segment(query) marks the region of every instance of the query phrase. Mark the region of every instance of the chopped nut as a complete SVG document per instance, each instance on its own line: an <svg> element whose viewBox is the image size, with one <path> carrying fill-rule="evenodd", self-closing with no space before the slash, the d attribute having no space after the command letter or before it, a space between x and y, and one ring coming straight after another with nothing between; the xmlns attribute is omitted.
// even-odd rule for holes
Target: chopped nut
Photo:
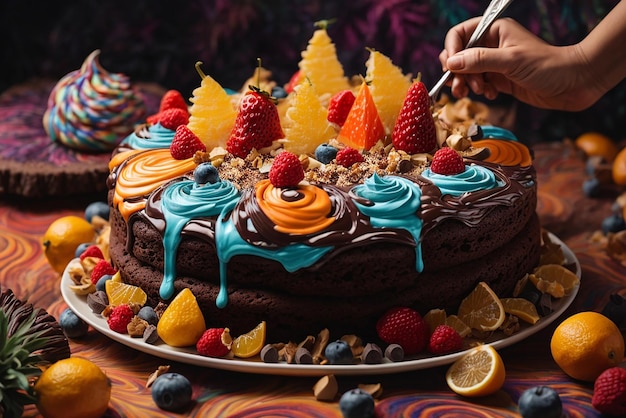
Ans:
<svg viewBox="0 0 626 418"><path fill-rule="evenodd" d="M377 399L381 397L383 392L382 384L378 383L373 383L375 384L359 384L358 387L359 388L367 393L369 393L373 398Z"/></svg>
<svg viewBox="0 0 626 418"><path fill-rule="evenodd" d="M151 386L158 377L168 372L170 368L169 364L164 366L159 366L156 371L151 374L148 378L146 385L146 388L150 388Z"/></svg>
<svg viewBox="0 0 626 418"><path fill-rule="evenodd" d="M330 333L328 329L324 329L319 333L311 352L312 357L315 364L319 364L325 359L323 354L326 347L329 341L330 337Z"/></svg>
<svg viewBox="0 0 626 418"><path fill-rule="evenodd" d="M296 351L297 351L298 347L295 343L291 342L289 342L280 350L279 351L279 358L283 358L288 364L290 364L294 363L295 359Z"/></svg>
<svg viewBox="0 0 626 418"><path fill-rule="evenodd" d="M513 315L507 315L505 321L500 327L501 330L505 335L510 336L514 334L520 330L520 325L518 316Z"/></svg>
<svg viewBox="0 0 626 418"><path fill-rule="evenodd" d="M127 326L127 331L129 335L134 338L139 338L143 337L145 329L147 328L148 324L145 320L142 319L137 316L134 316L131 321Z"/></svg>
<svg viewBox="0 0 626 418"><path fill-rule="evenodd" d="M334 375L330 374L322 377L316 383L313 388L314 395L317 401L332 401L336 398L338 391L338 385L336 379Z"/></svg>

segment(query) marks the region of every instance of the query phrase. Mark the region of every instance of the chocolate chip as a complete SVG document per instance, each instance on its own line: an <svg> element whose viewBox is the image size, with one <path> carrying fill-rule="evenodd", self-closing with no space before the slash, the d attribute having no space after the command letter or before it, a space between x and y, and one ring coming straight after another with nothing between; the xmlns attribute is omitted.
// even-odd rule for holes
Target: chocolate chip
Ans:
<svg viewBox="0 0 626 418"><path fill-rule="evenodd" d="M398 362L403 360L404 358L404 351L402 347L400 345L396 344L390 344L385 350L385 357L393 362Z"/></svg>
<svg viewBox="0 0 626 418"><path fill-rule="evenodd" d="M261 358L264 363L277 363L278 361L278 351L274 346L270 344L266 344L263 348L260 353Z"/></svg>
<svg viewBox="0 0 626 418"><path fill-rule="evenodd" d="M381 363L383 358L383 354L381 348L377 345L372 343L368 343L364 348L361 356L363 363L368 364L377 364Z"/></svg>
<svg viewBox="0 0 626 418"><path fill-rule="evenodd" d="M298 348L295 355L295 359L297 364L311 364L313 363L312 356L309 350L303 347L299 347L301 348Z"/></svg>

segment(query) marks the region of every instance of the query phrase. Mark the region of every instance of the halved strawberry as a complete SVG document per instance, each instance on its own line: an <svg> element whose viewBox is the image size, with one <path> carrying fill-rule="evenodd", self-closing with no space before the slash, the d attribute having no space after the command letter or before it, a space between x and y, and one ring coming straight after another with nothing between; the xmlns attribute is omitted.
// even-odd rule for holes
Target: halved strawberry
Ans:
<svg viewBox="0 0 626 418"><path fill-rule="evenodd" d="M341 127L344 123L354 103L356 98L354 94L351 90L344 90L337 93L331 97L328 107L328 111L327 120Z"/></svg>

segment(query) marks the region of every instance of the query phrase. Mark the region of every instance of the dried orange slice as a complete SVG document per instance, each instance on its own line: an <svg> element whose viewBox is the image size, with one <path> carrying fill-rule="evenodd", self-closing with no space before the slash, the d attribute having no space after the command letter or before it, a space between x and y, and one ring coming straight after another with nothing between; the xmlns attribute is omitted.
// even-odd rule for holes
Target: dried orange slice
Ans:
<svg viewBox="0 0 626 418"><path fill-rule="evenodd" d="M360 150L368 150L374 146L377 142L385 137L385 129L381 120L366 82L363 82L357 94L353 105L336 139L347 146Z"/></svg>
<svg viewBox="0 0 626 418"><path fill-rule="evenodd" d="M232 343L231 351L236 357L247 358L254 356L260 352L265 344L266 329L266 325L265 321L262 321L252 330L235 338Z"/></svg>
<svg viewBox="0 0 626 418"><path fill-rule="evenodd" d="M536 268L529 276L529 280L543 293L547 293L557 298L560 298L570 293L580 282L578 276L563 266L555 264L547 264Z"/></svg>
<svg viewBox="0 0 626 418"><path fill-rule="evenodd" d="M448 385L455 393L469 397L475 397L486 396L494 393L502 387L505 379L505 367L502 359L495 349L489 345L479 345L457 360L452 365L448 370L446 374L446 381Z"/></svg>
<svg viewBox="0 0 626 418"><path fill-rule="evenodd" d="M457 331L461 337L465 337L471 334L471 328L456 315L450 315L445 319L445 324L451 327Z"/></svg>
<svg viewBox="0 0 626 418"><path fill-rule="evenodd" d="M480 282L472 292L462 301L458 311L458 317L471 328L483 331L491 331L495 330L502 325L506 316L503 305L498 297L488 285L484 282Z"/></svg>
<svg viewBox="0 0 626 418"><path fill-rule="evenodd" d="M535 324L540 318L538 313L534 304L528 300L523 298L502 298L501 301L503 305L505 312L509 314L514 315L518 317L524 321L531 324Z"/></svg>
<svg viewBox="0 0 626 418"><path fill-rule="evenodd" d="M440 325L446 324L446 318L447 316L445 310L441 309L432 309L424 315L423 319L429 327L429 332L432 334L435 328Z"/></svg>
<svg viewBox="0 0 626 418"><path fill-rule="evenodd" d="M147 300L147 294L139 287L121 282L113 279L105 281L105 288L109 303L109 305L116 306L123 304L127 304L134 303L143 306Z"/></svg>

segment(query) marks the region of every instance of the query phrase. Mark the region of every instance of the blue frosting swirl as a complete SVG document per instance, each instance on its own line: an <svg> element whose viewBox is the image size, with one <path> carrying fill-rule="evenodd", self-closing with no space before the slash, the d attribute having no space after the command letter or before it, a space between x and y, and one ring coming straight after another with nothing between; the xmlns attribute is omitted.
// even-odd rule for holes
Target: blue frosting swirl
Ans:
<svg viewBox="0 0 626 418"><path fill-rule="evenodd" d="M421 202L421 190L418 185L407 179L396 176L389 176L381 177L375 173L362 184L353 187L353 194L368 200L369 204L364 204L357 201L355 203L361 212L368 216L372 225L381 228L394 228L407 230L414 238L416 245L416 271L421 272L424 268L421 253L420 237L423 222L417 215Z"/></svg>
<svg viewBox="0 0 626 418"><path fill-rule="evenodd" d="M200 185L188 179L168 185L162 192L161 201L162 210L166 223L163 240L164 250L164 276L160 289L160 296L166 300L173 296L174 290L174 282L176 275L176 259L177 249L181 239L181 232L190 219L217 216L230 204L238 201L240 194L237 188L230 182L225 180Z"/></svg>
<svg viewBox="0 0 626 418"><path fill-rule="evenodd" d="M125 138L121 143L129 146L134 149L140 150L147 149L154 149L158 148L160 149L169 148L174 137L175 131L164 127L159 123L147 127L150 136L149 138L145 138L138 136L136 131L134 131Z"/></svg>
<svg viewBox="0 0 626 418"><path fill-rule="evenodd" d="M451 195L456 197L468 192L473 192L483 190L488 190L505 184L497 179L494 172L485 167L476 165L466 165L464 172L453 175L445 175L434 173L428 167L421 175L429 180L438 187L443 195Z"/></svg>
<svg viewBox="0 0 626 418"><path fill-rule="evenodd" d="M510 131L506 129L500 127L492 126L486 125L488 126L480 126L483 133L483 138L488 138L505 139L513 141L518 141L517 137Z"/></svg>

